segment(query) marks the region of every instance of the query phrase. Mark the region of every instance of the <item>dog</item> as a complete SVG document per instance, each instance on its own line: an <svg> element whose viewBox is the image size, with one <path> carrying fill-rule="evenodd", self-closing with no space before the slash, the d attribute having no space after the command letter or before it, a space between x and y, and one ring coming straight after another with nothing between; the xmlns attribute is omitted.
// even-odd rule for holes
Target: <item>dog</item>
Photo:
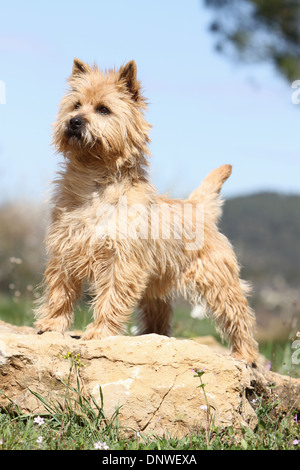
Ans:
<svg viewBox="0 0 300 470"><path fill-rule="evenodd" d="M172 199L166 195L159 194L148 178L150 131L151 127L144 117L147 106L137 74L136 64L132 60L118 69L103 71L75 58L71 75L68 80L69 88L62 100L54 127L53 141L57 151L64 155L63 167L56 180L51 221L46 241L49 258L44 276L42 297L35 311L36 319L35 324L39 334L53 330L63 333L72 326L74 303L80 299L83 281L88 281L92 297L93 321L86 329L81 338L85 340L101 338L121 333L133 310L138 306L139 334L155 333L170 336L172 316L172 301L177 292L181 293L193 304L201 303L214 318L217 327L230 344L233 356L250 364L255 362L258 352L257 344L254 338L255 316L247 301L250 286L239 277L240 269L230 241L218 231L218 221L221 214L222 200L219 194L223 184L231 174L231 165L224 165L212 171L186 200Z"/></svg>

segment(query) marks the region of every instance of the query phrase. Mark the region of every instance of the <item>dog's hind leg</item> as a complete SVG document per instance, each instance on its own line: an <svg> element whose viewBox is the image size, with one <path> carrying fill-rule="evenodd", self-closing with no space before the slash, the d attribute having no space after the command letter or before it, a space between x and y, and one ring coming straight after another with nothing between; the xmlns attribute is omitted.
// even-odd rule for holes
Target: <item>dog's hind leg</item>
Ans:
<svg viewBox="0 0 300 470"><path fill-rule="evenodd" d="M146 334L155 333L161 335L169 336L171 331L171 324L173 316L173 311L171 303L167 300L162 299L153 297L146 293L141 301L139 305L138 319L139 323L139 334Z"/></svg>
<svg viewBox="0 0 300 470"><path fill-rule="evenodd" d="M245 359L251 364L255 362L258 352L257 344L253 335L253 331L255 324L254 314L248 304L246 296L248 288L245 282L239 279L239 268L233 251L226 237L218 233L215 238L214 243L210 248L204 247L198 260L193 270L189 273L189 277L192 277L196 292L194 293L204 300L208 309L212 314L221 333L228 338L232 351L233 356L239 359Z"/></svg>

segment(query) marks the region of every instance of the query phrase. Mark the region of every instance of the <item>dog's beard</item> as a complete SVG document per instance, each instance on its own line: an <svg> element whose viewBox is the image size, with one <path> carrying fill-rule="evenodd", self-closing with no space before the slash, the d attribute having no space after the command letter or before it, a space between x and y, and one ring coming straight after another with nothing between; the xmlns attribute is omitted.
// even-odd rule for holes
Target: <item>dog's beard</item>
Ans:
<svg viewBox="0 0 300 470"><path fill-rule="evenodd" d="M113 133L105 132L105 126L102 128L96 127L87 122L84 128L72 130L69 125L69 121L62 123L58 123L56 128L54 130L54 144L57 150L70 158L74 157L74 158L82 160L92 158L96 158L110 162L117 159L122 154L122 150L120 147L120 143L115 137Z"/></svg>
<svg viewBox="0 0 300 470"><path fill-rule="evenodd" d="M91 162L94 160L99 160L103 163L106 162L111 164L111 162L116 160L115 154L111 146L105 136L100 135L98 136L93 135L89 132L83 132L82 135L66 131L60 138L55 138L55 145L58 151L64 154L70 160L74 159L83 163Z"/></svg>
<svg viewBox="0 0 300 470"><path fill-rule="evenodd" d="M90 148L94 147L97 142L98 139L87 129L76 131L70 131L68 128L66 131L66 136L68 141L70 145L71 146L75 145L80 147L83 149Z"/></svg>
<svg viewBox="0 0 300 470"><path fill-rule="evenodd" d="M63 153L67 150L68 153L83 154L90 154L99 151L99 147L101 147L101 142L99 138L95 136L86 128L82 130L74 131L70 130L67 125L62 136L56 140L58 149Z"/></svg>

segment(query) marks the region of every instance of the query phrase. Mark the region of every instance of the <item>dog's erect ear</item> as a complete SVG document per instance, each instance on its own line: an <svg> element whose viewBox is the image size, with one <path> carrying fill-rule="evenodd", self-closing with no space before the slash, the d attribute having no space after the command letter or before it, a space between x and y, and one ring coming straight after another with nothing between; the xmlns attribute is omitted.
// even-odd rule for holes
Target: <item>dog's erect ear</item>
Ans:
<svg viewBox="0 0 300 470"><path fill-rule="evenodd" d="M135 61L131 60L133 61L128 62L125 66L121 67L119 73L119 81L121 81L125 83L128 89L132 95L134 100L136 101L139 99L140 85L139 81L137 81L137 69Z"/></svg>
<svg viewBox="0 0 300 470"><path fill-rule="evenodd" d="M76 58L75 57L73 64L72 75L75 76L79 76L86 73L90 71L90 69L89 65Z"/></svg>

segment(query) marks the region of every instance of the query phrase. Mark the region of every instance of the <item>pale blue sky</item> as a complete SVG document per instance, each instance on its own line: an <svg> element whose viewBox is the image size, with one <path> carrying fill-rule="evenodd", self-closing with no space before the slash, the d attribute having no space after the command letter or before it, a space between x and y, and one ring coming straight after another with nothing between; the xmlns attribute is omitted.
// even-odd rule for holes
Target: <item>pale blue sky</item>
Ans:
<svg viewBox="0 0 300 470"><path fill-rule="evenodd" d="M53 178L60 159L51 147L51 125L56 115L58 103L66 88L65 78L70 74L74 56L90 63L96 61L100 68L116 67L129 60L135 59L149 104L148 120L153 124L151 150L153 154L151 172L152 180L160 191L168 191L175 196L183 196L196 187L211 169L224 163L233 163L233 175L223 188L226 197L266 190L300 193L300 107L291 103L292 87L278 77L272 68L267 66L243 66L235 64L214 52L212 35L207 31L210 15L199 0L108 0L50 0L12 0L1 4L0 59L0 79L6 83L6 104L0 104L0 199L25 197L45 200L48 182Z"/></svg>

